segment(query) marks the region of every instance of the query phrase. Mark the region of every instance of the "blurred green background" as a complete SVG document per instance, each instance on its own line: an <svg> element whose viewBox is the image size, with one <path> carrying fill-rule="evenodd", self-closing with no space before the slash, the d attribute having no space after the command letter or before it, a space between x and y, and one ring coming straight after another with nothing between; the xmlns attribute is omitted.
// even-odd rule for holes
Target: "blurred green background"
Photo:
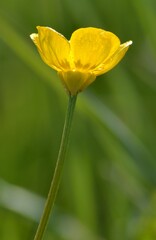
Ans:
<svg viewBox="0 0 156 240"><path fill-rule="evenodd" d="M33 43L28 36L36 30L36 25L50 26L60 32L69 39L72 32L77 28L90 26L102 28L114 32L124 42L128 40L133 40L133 44L120 64L111 71L100 77L84 92L79 95L73 126L68 156L64 168L64 172L52 219L51 218L44 240L156 240L156 91L156 33L155 29L156 17L156 0L150 0L81 0L77 1L69 0L26 0L2 0L0 4L0 240L29 240L33 239L37 224L50 183L57 155L63 125L67 102L67 97L61 85L56 73L42 62Z"/></svg>

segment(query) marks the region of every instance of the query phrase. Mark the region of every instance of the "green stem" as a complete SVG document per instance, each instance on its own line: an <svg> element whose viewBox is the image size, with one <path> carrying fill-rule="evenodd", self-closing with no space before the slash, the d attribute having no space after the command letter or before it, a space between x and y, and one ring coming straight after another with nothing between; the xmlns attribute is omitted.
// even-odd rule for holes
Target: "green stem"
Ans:
<svg viewBox="0 0 156 240"><path fill-rule="evenodd" d="M54 203L57 193L59 186L60 181L63 168L63 165L65 158L66 155L69 138L73 116L74 111L77 97L77 95L72 96L70 95L69 94L69 99L68 106L66 114L64 126L62 136L59 152L53 177L49 191L44 210L40 220L40 222L38 226L34 240L42 240L48 221L51 212L52 206L53 208Z"/></svg>

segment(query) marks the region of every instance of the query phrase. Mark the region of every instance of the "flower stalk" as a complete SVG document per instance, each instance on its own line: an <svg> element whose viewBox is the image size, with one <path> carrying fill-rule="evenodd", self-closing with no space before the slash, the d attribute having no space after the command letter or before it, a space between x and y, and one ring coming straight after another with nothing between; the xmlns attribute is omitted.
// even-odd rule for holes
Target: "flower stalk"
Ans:
<svg viewBox="0 0 156 240"><path fill-rule="evenodd" d="M64 125L61 142L57 160L53 177L50 187L48 195L43 212L42 216L41 217L40 222L37 229L34 240L42 240L50 215L52 209L54 205L55 200L58 190L61 178L64 162L66 156L69 139L71 128L73 117L75 107L76 103L77 95L69 95L68 107L67 110Z"/></svg>

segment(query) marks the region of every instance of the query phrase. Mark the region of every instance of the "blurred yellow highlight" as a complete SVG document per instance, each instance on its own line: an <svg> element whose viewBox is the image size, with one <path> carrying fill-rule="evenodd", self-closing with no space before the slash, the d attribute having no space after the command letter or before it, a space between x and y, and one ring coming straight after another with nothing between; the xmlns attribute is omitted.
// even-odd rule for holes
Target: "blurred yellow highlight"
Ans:
<svg viewBox="0 0 156 240"><path fill-rule="evenodd" d="M66 89L70 95L75 95L83 90L95 80L97 76L105 73L115 67L124 56L129 47L132 43L132 41L128 41L120 45L120 39L114 34L108 31L102 29L90 27L86 28L81 28L73 32L73 33L69 41L62 35L51 28L47 27L37 26L38 34L34 33L30 35L31 38L37 47L40 54L44 62L52 68L57 71Z"/></svg>

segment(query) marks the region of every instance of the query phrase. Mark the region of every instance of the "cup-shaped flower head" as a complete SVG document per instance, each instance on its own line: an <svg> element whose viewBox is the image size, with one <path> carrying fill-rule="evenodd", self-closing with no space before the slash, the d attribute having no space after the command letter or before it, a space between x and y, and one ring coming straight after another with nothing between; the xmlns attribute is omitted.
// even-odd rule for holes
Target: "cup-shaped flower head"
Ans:
<svg viewBox="0 0 156 240"><path fill-rule="evenodd" d="M57 71L63 83L69 94L74 95L83 90L95 80L97 76L105 73L115 67L125 54L132 42L131 40L120 45L120 40L116 35L108 31L102 29L90 27L86 28L81 28L73 32L69 41L62 35L51 28L38 26L37 28L38 34L34 33L30 35L31 38L37 47L43 61L52 68Z"/></svg>

